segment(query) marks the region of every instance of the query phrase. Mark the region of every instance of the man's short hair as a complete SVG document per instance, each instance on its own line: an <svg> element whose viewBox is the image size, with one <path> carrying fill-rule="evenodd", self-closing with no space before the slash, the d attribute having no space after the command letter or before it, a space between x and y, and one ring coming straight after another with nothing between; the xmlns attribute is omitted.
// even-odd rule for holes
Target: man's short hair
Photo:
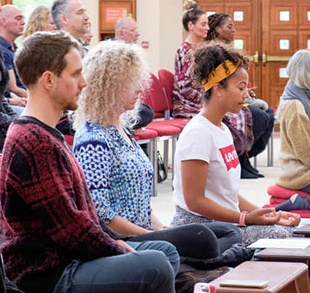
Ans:
<svg viewBox="0 0 310 293"><path fill-rule="evenodd" d="M24 85L27 87L35 84L45 71L50 71L59 77L67 64L65 57L72 48L75 48L81 52L81 47L79 43L67 33L63 31L55 31L53 32L37 32L25 39L25 40L21 48L17 50L15 58L15 65L19 75Z"/></svg>
<svg viewBox="0 0 310 293"><path fill-rule="evenodd" d="M128 21L133 21L131 20L136 21L131 17L121 17L123 18L119 18L115 25L115 36L118 37L119 35L119 31L125 28L127 28Z"/></svg>
<svg viewBox="0 0 310 293"><path fill-rule="evenodd" d="M14 7L17 7L14 5L9 4L2 6L2 9L1 16L6 16L4 17L10 16L10 15L12 12Z"/></svg>
<svg viewBox="0 0 310 293"><path fill-rule="evenodd" d="M61 21L60 19L62 15L64 15L68 16L70 12L69 9L69 4L71 0L55 0L52 5L51 8L51 14L53 21L58 29L61 29Z"/></svg>

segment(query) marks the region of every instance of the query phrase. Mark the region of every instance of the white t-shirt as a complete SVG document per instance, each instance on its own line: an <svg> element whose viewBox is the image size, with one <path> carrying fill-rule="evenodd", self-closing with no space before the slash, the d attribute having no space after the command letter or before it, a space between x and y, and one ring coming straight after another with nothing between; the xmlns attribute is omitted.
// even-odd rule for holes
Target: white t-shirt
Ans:
<svg viewBox="0 0 310 293"><path fill-rule="evenodd" d="M207 180L205 190L205 197L210 199L225 207L239 211L237 194L238 194L240 178L240 165L231 134L227 126L222 123L220 128L215 125L199 113L189 122L183 130L178 140L176 149L174 165L175 166L173 183L174 189L173 195L174 199L174 203L184 209L189 211L184 199L183 193L181 173L181 161L192 160L201 160L208 163Z"/></svg>

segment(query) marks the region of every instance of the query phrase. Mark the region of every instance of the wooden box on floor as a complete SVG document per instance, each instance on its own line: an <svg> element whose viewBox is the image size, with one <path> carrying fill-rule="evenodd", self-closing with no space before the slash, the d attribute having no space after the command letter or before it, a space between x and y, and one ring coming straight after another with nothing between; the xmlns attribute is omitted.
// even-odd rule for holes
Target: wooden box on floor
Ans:
<svg viewBox="0 0 310 293"><path fill-rule="evenodd" d="M310 259L310 248L301 249L281 248L266 248L255 254L255 257L268 261L275 261L296 262L302 262L307 264L308 266Z"/></svg>
<svg viewBox="0 0 310 293"><path fill-rule="evenodd" d="M289 262L248 261L243 263L231 271L211 282L211 284L216 285L216 293L236 293L234 292L243 293L310 293L308 274L308 267L305 263ZM224 287L220 286L221 282L230 280L233 281L267 281L268 285L264 288L238 287Z"/></svg>

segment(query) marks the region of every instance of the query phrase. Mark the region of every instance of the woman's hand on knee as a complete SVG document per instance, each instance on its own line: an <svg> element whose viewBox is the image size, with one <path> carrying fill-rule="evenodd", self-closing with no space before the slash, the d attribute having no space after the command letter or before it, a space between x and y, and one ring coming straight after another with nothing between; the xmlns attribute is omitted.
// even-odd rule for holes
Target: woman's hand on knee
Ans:
<svg viewBox="0 0 310 293"><path fill-rule="evenodd" d="M300 222L300 215L292 213L280 211L281 212L276 212L274 208L261 208L253 211L246 215L246 224L248 225L252 224L269 225L277 224L281 225L290 226L295 226L299 224Z"/></svg>
<svg viewBox="0 0 310 293"><path fill-rule="evenodd" d="M276 224L280 221L281 215L280 213L276 213L274 208L261 208L254 210L247 214L246 217L245 221L247 225L254 225L252 224L261 225L271 225Z"/></svg>
<svg viewBox="0 0 310 293"><path fill-rule="evenodd" d="M278 224L286 226L295 226L299 225L301 218L299 214L292 213L288 212L280 211L277 213L281 213L281 216L279 221Z"/></svg>

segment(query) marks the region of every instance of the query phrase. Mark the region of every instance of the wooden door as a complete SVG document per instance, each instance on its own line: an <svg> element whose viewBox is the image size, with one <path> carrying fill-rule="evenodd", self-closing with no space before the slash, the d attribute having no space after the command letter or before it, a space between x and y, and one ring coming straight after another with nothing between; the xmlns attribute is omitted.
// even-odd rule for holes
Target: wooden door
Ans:
<svg viewBox="0 0 310 293"><path fill-rule="evenodd" d="M99 31L100 35L98 39L103 40L107 38L113 38L114 36L115 25L118 19L122 17L131 17L136 18L136 0L99 0Z"/></svg>
<svg viewBox="0 0 310 293"><path fill-rule="evenodd" d="M202 0L197 2L198 6L205 11L209 15L213 13L225 13L230 15L234 22L236 30L236 33L234 43L235 47L243 50L248 56L251 61L249 72L250 83L254 86L260 83L260 77L258 67L253 60L258 64L258 52L257 48L260 41L259 37L260 35L256 33L259 29L257 12L259 9L258 0L221 0L217 1L213 0ZM259 96L261 88L257 88L256 92Z"/></svg>
<svg viewBox="0 0 310 293"><path fill-rule="evenodd" d="M268 103L273 107L278 107L279 99L288 80L286 72L286 67L289 59L297 50L305 48L310 48L310 0L292 0L288 1L272 0L262 0L262 11L264 12L262 16L262 64L262 80L263 96Z"/></svg>
<svg viewBox="0 0 310 293"><path fill-rule="evenodd" d="M217 12L228 13L234 21L236 29L235 45L240 48L244 49L253 62L249 72L251 82L253 86L257 86L257 97L264 99L271 107L276 108L279 102L279 99L288 80L285 68L290 57L299 49L306 48L310 48L310 0L221 0L217 1L213 0L202 0L197 2L198 6L208 13Z"/></svg>

